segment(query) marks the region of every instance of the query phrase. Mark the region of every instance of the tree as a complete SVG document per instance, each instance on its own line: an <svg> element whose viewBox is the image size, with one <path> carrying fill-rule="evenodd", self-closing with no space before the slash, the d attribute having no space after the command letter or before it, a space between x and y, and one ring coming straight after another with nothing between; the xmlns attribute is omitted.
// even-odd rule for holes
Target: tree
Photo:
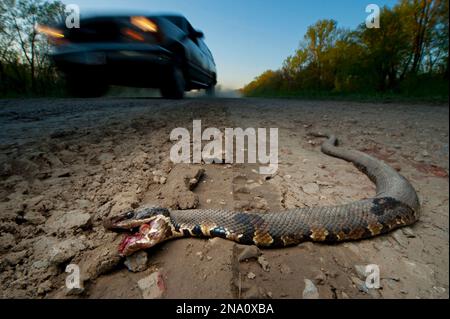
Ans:
<svg viewBox="0 0 450 319"><path fill-rule="evenodd" d="M402 22L406 27L407 35L411 44L410 54L404 66L404 71L401 77L408 75L416 75L425 68L432 69L436 57L435 44L436 35L435 33L438 20L438 15L441 3L446 1L436 0L401 0L399 4L392 9L401 17ZM428 62L428 68L424 62L425 57Z"/></svg>
<svg viewBox="0 0 450 319"><path fill-rule="evenodd" d="M440 67L439 71L444 74L447 79L449 78L449 0L439 0L437 4L437 11L436 24L433 35L434 43L436 47L438 58L439 67Z"/></svg>
<svg viewBox="0 0 450 319"><path fill-rule="evenodd" d="M377 77L377 88L382 91L395 89L397 84L398 79L402 73L402 68L410 55L411 47L410 40L408 36L407 25L403 23L402 14L396 10L391 10L385 6L381 11L381 28L377 29L376 28L368 29L365 25L361 25L358 31L360 35L360 40L362 45L366 52L365 58L373 72L372 76Z"/></svg>
<svg viewBox="0 0 450 319"><path fill-rule="evenodd" d="M0 58L10 64L15 64L16 74L21 74L16 68L22 64L27 66L32 91L36 91L36 79L40 72L44 70L43 66L47 66L47 58L48 48L47 40L36 31L36 24L50 24L60 19L64 11L64 6L60 1L50 2L43 0L21 0L17 1L9 0L2 0L1 10L2 18L0 41L5 47ZM27 81L22 78L22 82Z"/></svg>
<svg viewBox="0 0 450 319"><path fill-rule="evenodd" d="M374 73L371 68L371 64L367 58L367 53L360 42L359 33L355 31L346 30L341 32L342 36L338 41L337 39L335 46L330 50L330 54L333 66L335 70L334 89L337 92L373 91L374 83Z"/></svg>
<svg viewBox="0 0 450 319"><path fill-rule="evenodd" d="M281 73L283 78L287 82L286 86L291 89L293 89L299 81L298 76L308 65L308 52L303 49L298 49L295 54L286 58L281 69Z"/></svg>
<svg viewBox="0 0 450 319"><path fill-rule="evenodd" d="M310 64L309 67L313 69L313 72L320 86L322 86L325 79L325 74L324 70L327 64L327 54L334 45L338 34L336 21L332 20L320 20L308 28L302 45L304 50L307 50L309 57Z"/></svg>
<svg viewBox="0 0 450 319"><path fill-rule="evenodd" d="M249 95L257 93L259 94L263 94L267 92L269 93L278 91L281 87L282 79L281 72L271 70L267 70L255 78L255 79L240 91L244 94Z"/></svg>

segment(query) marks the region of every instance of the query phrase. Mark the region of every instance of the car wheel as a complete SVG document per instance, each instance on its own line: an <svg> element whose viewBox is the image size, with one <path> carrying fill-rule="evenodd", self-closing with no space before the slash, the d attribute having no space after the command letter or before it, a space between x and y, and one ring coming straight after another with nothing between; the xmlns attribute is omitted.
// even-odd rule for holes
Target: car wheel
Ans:
<svg viewBox="0 0 450 319"><path fill-rule="evenodd" d="M206 95L210 97L214 97L215 95L215 85L212 85L207 88L206 89Z"/></svg>
<svg viewBox="0 0 450 319"><path fill-rule="evenodd" d="M178 66L173 66L170 70L167 75L166 81L161 89L161 94L164 98L173 99L182 99L185 93L186 83L182 69Z"/></svg>
<svg viewBox="0 0 450 319"><path fill-rule="evenodd" d="M66 82L69 95L77 97L86 98L100 97L107 93L109 87L106 82L98 78L88 74L71 74L66 76Z"/></svg>

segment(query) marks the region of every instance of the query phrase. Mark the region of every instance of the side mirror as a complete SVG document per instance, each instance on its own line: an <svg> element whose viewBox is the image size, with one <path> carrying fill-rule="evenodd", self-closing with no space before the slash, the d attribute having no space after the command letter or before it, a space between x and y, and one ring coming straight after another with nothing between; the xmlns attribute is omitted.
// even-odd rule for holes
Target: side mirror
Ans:
<svg viewBox="0 0 450 319"><path fill-rule="evenodd" d="M196 38L204 38L204 33L201 31L196 30L195 32L194 30L193 36Z"/></svg>

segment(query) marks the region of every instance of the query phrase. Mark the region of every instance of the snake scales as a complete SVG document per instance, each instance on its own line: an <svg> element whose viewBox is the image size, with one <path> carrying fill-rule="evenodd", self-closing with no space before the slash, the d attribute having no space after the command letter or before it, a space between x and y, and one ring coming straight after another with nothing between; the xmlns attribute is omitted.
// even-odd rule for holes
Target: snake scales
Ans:
<svg viewBox="0 0 450 319"><path fill-rule="evenodd" d="M363 239L386 233L396 228L414 223L419 217L420 205L416 192L410 183L395 170L385 163L359 151L346 149L336 146L337 140L334 136L330 136L322 145L323 153L351 162L371 179L376 185L376 193L374 197L342 205L292 209L275 212L262 213L236 212L218 209L207 209L179 211L155 207L151 207L136 211L127 212L106 222L105 226L110 229L136 231L124 238L119 248L120 255L128 255L138 250L148 248L166 240L181 237L220 237L232 240L242 244L249 244L264 247L276 247L294 245L304 241L335 242Z"/></svg>

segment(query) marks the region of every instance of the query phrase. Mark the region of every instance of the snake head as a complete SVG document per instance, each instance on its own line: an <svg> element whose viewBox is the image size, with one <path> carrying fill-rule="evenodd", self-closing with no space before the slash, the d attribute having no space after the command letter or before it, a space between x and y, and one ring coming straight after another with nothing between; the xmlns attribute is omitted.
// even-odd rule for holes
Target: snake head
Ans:
<svg viewBox="0 0 450 319"><path fill-rule="evenodd" d="M139 250L151 248L157 244L169 239L172 237L172 226L170 218L170 214L168 210L160 207L150 207L135 211L129 211L114 217L108 220L104 223L105 228L115 231L128 231L133 233L125 235L119 246L119 254L122 256L128 256Z"/></svg>
<svg viewBox="0 0 450 319"><path fill-rule="evenodd" d="M104 227L109 230L116 231L129 231L136 230L142 225L148 223L158 216L164 216L169 217L170 215L169 210L164 208L158 207L148 207L137 210L133 210L125 212L116 216L112 217L104 222Z"/></svg>

